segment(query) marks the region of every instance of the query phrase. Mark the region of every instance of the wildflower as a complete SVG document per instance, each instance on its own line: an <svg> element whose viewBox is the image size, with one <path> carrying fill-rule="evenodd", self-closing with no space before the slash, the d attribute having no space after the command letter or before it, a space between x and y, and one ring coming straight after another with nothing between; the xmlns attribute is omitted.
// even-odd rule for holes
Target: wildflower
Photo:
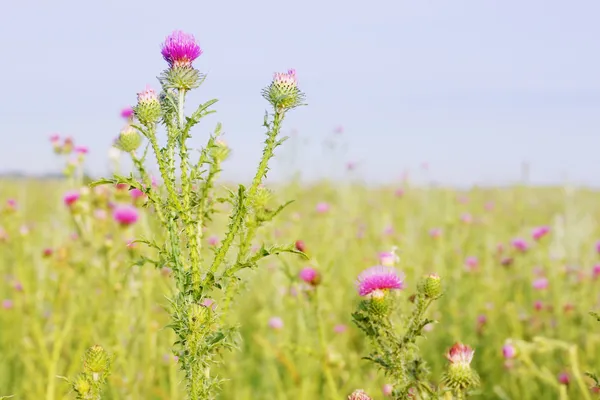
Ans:
<svg viewBox="0 0 600 400"><path fill-rule="evenodd" d="M320 282L321 281L321 277L318 271L315 269L311 267L306 267L301 270L299 274L300 279L309 284L313 286L317 286Z"/></svg>
<svg viewBox="0 0 600 400"><path fill-rule="evenodd" d="M205 298L201 303L201 305L205 307L210 308L213 310L216 308L216 303L213 299L207 298Z"/></svg>
<svg viewBox="0 0 600 400"><path fill-rule="evenodd" d="M210 236L207 240L209 245L214 247L218 245L219 241L218 237L213 235L214 236Z"/></svg>
<svg viewBox="0 0 600 400"><path fill-rule="evenodd" d="M134 116L134 109L131 107L127 107L123 109L122 109L120 114L122 118L129 120Z"/></svg>
<svg viewBox="0 0 600 400"><path fill-rule="evenodd" d="M550 227L546 226L539 226L541 227L534 228L532 232L532 238L537 241L538 241L543 237L547 235L550 231Z"/></svg>
<svg viewBox="0 0 600 400"><path fill-rule="evenodd" d="M290 69L285 73L275 73L271 84L263 90L263 97L268 101L279 111L293 108L300 105L304 99L304 95L298 88L298 83L295 69Z"/></svg>
<svg viewBox="0 0 600 400"><path fill-rule="evenodd" d="M558 376L558 380L561 384L565 385L569 385L570 381L570 377L568 373L566 372L561 372Z"/></svg>
<svg viewBox="0 0 600 400"><path fill-rule="evenodd" d="M362 389L358 389L353 392L348 396L348 400L372 400Z"/></svg>
<svg viewBox="0 0 600 400"><path fill-rule="evenodd" d="M119 135L114 144L116 148L125 152L131 152L137 150L141 146L142 142L142 138L139 132L134 128L130 125L126 125L121 131Z"/></svg>
<svg viewBox="0 0 600 400"><path fill-rule="evenodd" d="M532 285L534 289L539 290L547 289L549 284L549 282L547 278L541 277L543 278L539 278L533 281Z"/></svg>
<svg viewBox="0 0 600 400"><path fill-rule="evenodd" d="M394 193L396 197L402 197L404 194L404 190L403 188L400 188L396 189Z"/></svg>
<svg viewBox="0 0 600 400"><path fill-rule="evenodd" d="M441 237L442 233L442 230L439 228L434 228L430 230L429 233L432 238L437 238Z"/></svg>
<svg viewBox="0 0 600 400"><path fill-rule="evenodd" d="M466 213L461 215L461 221L466 224L469 224L473 222L473 218L470 213Z"/></svg>
<svg viewBox="0 0 600 400"><path fill-rule="evenodd" d="M592 275L594 279L597 279L600 275L600 264L597 264L593 266L592 271Z"/></svg>
<svg viewBox="0 0 600 400"><path fill-rule="evenodd" d="M137 208L129 205L116 206L113 212L113 219L117 222L122 226L128 226L133 224L137 222L139 215Z"/></svg>
<svg viewBox="0 0 600 400"><path fill-rule="evenodd" d="M375 266L365 270L358 276L356 284L360 296L366 296L377 290L401 289L404 287L403 282L404 276L395 269L391 267L381 266Z"/></svg>
<svg viewBox="0 0 600 400"><path fill-rule="evenodd" d="M193 61L199 57L202 53L202 50L196 41L193 35L185 33L181 31L175 31L168 36L162 46L161 53L163 57L167 62L171 68L180 67L191 68Z"/></svg>
<svg viewBox="0 0 600 400"><path fill-rule="evenodd" d="M502 353L504 358L507 359L512 359L516 357L516 349L509 340L502 348Z"/></svg>
<svg viewBox="0 0 600 400"><path fill-rule="evenodd" d="M511 257L503 257L500 262L502 266L510 266L513 262L513 258Z"/></svg>
<svg viewBox="0 0 600 400"><path fill-rule="evenodd" d="M295 242L295 246L296 250L303 252L305 252L306 248L305 244L302 240L298 240Z"/></svg>
<svg viewBox="0 0 600 400"><path fill-rule="evenodd" d="M147 126L155 124L159 119L161 115L161 108L159 100L155 90L148 86L147 86L145 90L137 94L138 102L134 110L136 116L142 124Z"/></svg>
<svg viewBox="0 0 600 400"><path fill-rule="evenodd" d="M89 148L85 146L76 146L74 149L75 153L76 153L80 155L84 155L89 153Z"/></svg>
<svg viewBox="0 0 600 400"><path fill-rule="evenodd" d="M541 311L543 309L544 305L542 301L538 300L537 299L534 303L534 309L537 311Z"/></svg>
<svg viewBox="0 0 600 400"><path fill-rule="evenodd" d="M71 207L79 200L80 196L80 192L78 191L68 191L63 197L63 201L66 206Z"/></svg>
<svg viewBox="0 0 600 400"><path fill-rule="evenodd" d="M394 266L399 260L399 257L396 255L394 250L393 250L389 252L381 252L379 253L379 257L380 265L388 267Z"/></svg>
<svg viewBox="0 0 600 400"><path fill-rule="evenodd" d="M527 243L524 239L519 238L515 238L511 243L513 247L514 248L519 251L522 252L523 252L527 251L529 247Z"/></svg>
<svg viewBox="0 0 600 400"><path fill-rule="evenodd" d="M600 242L599 240L596 244L595 249L596 247L596 252L600 254Z"/></svg>
<svg viewBox="0 0 600 400"><path fill-rule="evenodd" d="M132 198L134 201L145 197L146 195L140 190L136 188L134 188L130 190L130 194Z"/></svg>
<svg viewBox="0 0 600 400"><path fill-rule="evenodd" d="M334 332L339 334L343 333L347 331L347 326L343 324L338 324L334 326Z"/></svg>
<svg viewBox="0 0 600 400"><path fill-rule="evenodd" d="M447 386L453 389L462 391L479 384L479 378L476 372L472 370L470 365L475 351L468 346L461 343L455 343L447 353L446 357L450 363L447 372L444 374L443 381Z"/></svg>
<svg viewBox="0 0 600 400"><path fill-rule="evenodd" d="M279 317L273 317L269 319L268 323L269 327L275 330L279 330L283 328L284 324L282 319Z"/></svg>
<svg viewBox="0 0 600 400"><path fill-rule="evenodd" d="M430 274L424 278L419 288L419 292L427 298L431 299L435 299L439 297L442 293L441 278L436 274Z"/></svg>
<svg viewBox="0 0 600 400"><path fill-rule="evenodd" d="M477 257L471 256L466 258L465 263L466 269L472 271L476 269L477 269L479 263Z"/></svg>
<svg viewBox="0 0 600 400"><path fill-rule="evenodd" d="M316 207L316 211L319 213L325 213L329 211L330 210L330 206L328 203L324 202L319 202Z"/></svg>
<svg viewBox="0 0 600 400"><path fill-rule="evenodd" d="M14 305L13 301L9 299L6 299L2 301L2 308L6 310L9 310L13 308L14 306Z"/></svg>
<svg viewBox="0 0 600 400"><path fill-rule="evenodd" d="M393 386L390 384L385 384L382 388L382 392L384 396L391 396L393 390Z"/></svg>
<svg viewBox="0 0 600 400"><path fill-rule="evenodd" d="M6 207L7 211L13 212L17 210L18 208L18 204L16 200L14 199L8 199L6 202Z"/></svg>

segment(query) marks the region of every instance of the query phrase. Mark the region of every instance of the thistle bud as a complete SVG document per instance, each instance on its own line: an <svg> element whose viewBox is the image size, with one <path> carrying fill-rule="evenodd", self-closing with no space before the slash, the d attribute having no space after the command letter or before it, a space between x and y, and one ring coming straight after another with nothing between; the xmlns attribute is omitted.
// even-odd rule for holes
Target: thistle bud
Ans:
<svg viewBox="0 0 600 400"><path fill-rule="evenodd" d="M87 378L84 374L80 374L72 383L73 390L81 397L78 398L88 398L87 395L89 395L91 391L91 385Z"/></svg>
<svg viewBox="0 0 600 400"><path fill-rule="evenodd" d="M163 73L161 77L161 83L168 88L173 88L181 90L189 90L199 86L201 79L201 75L198 70L194 69L192 65L193 61L201 55L202 51L199 45L196 41L193 35L185 33L181 31L175 31L168 36L162 46L161 53L170 68Z"/></svg>
<svg viewBox="0 0 600 400"><path fill-rule="evenodd" d="M83 362L84 372L92 374L95 380L98 380L98 376L108 371L110 364L110 359L108 354L101 346L95 345L86 351Z"/></svg>
<svg viewBox="0 0 600 400"><path fill-rule="evenodd" d="M375 290L369 295L370 299L368 305L368 311L375 316L380 317L384 317L390 314L392 304L391 303L392 299L387 295L385 291L381 290Z"/></svg>
<svg viewBox="0 0 600 400"><path fill-rule="evenodd" d="M443 383L453 390L458 390L462 391L479 385L479 377L475 371L471 368L470 364L475 351L468 346L460 343L455 343L446 355L446 357L450 363L446 372L443 377Z"/></svg>
<svg viewBox="0 0 600 400"><path fill-rule="evenodd" d="M360 389L353 391L348 397L348 400L372 400L371 398L367 393Z"/></svg>
<svg viewBox="0 0 600 400"><path fill-rule="evenodd" d="M134 110L136 116L141 123L145 125L153 125L160 119L161 113L161 106L157 95L153 88L148 87L143 91L137 94L138 102Z"/></svg>
<svg viewBox="0 0 600 400"><path fill-rule="evenodd" d="M436 299L442 294L442 290L441 279L438 275L434 274L430 274L424 278L420 285L419 289L420 293L424 295L427 298L432 299Z"/></svg>
<svg viewBox="0 0 600 400"><path fill-rule="evenodd" d="M121 131L115 143L115 147L125 152L131 152L136 150L140 147L142 142L142 138L138 131L134 128L132 126L128 125Z"/></svg>
<svg viewBox="0 0 600 400"><path fill-rule="evenodd" d="M305 95L298 89L298 83L295 69L291 69L286 73L275 73L271 84L263 90L263 97L273 105L278 110L287 110L301 105Z"/></svg>

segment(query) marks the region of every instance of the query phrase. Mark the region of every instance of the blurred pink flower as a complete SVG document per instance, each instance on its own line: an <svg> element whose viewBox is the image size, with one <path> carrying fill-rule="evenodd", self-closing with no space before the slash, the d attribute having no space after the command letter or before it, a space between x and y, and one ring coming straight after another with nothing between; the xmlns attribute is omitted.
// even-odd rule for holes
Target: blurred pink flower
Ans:
<svg viewBox="0 0 600 400"><path fill-rule="evenodd" d="M543 277L544 278L539 278L534 280L532 284L533 288L537 290L541 290L546 289L548 288L549 282L547 278Z"/></svg>
<svg viewBox="0 0 600 400"><path fill-rule="evenodd" d="M596 244L596 249L597 253L600 253L600 242L599 240Z"/></svg>
<svg viewBox="0 0 600 400"><path fill-rule="evenodd" d="M88 147L84 146L76 146L74 149L74 150L77 154L84 155L89 153L89 151Z"/></svg>
<svg viewBox="0 0 600 400"><path fill-rule="evenodd" d="M513 247L514 248L519 251L522 252L523 252L527 251L529 247L527 243L524 239L519 238L515 238L511 243Z"/></svg>
<svg viewBox="0 0 600 400"><path fill-rule="evenodd" d="M284 325L283 320L279 317L273 317L269 319L268 323L269 327L273 329L278 330L282 329Z"/></svg>
<svg viewBox="0 0 600 400"><path fill-rule="evenodd" d="M471 214L467 213L465 213L461 215L461 221L466 224L469 224L473 222L473 218Z"/></svg>
<svg viewBox="0 0 600 400"><path fill-rule="evenodd" d="M116 222L123 226L128 226L136 223L139 217L138 209L133 206L129 205L120 205L116 206L113 212L113 217Z"/></svg>
<svg viewBox="0 0 600 400"><path fill-rule="evenodd" d="M134 112L133 108L131 107L127 107L121 110L121 117L125 119L128 119L133 118Z"/></svg>
<svg viewBox="0 0 600 400"><path fill-rule="evenodd" d="M593 266L592 271L592 276L594 279L598 279L596 278L600 277L600 264L597 264Z"/></svg>
<svg viewBox="0 0 600 400"><path fill-rule="evenodd" d="M13 301L9 299L6 299L2 301L2 308L6 310L9 310L13 308L14 306L14 305Z"/></svg>
<svg viewBox="0 0 600 400"><path fill-rule="evenodd" d="M507 359L511 359L515 357L516 355L516 348L509 342L507 342L502 348L502 353L504 358Z"/></svg>
<svg viewBox="0 0 600 400"><path fill-rule="evenodd" d="M382 392L384 396L391 396L391 395L393 391L393 386L390 384L384 384L382 388Z"/></svg>
<svg viewBox="0 0 600 400"><path fill-rule="evenodd" d="M536 300L534 303L534 309L537 311L541 311L544 307L544 305L542 301L540 300Z"/></svg>
<svg viewBox="0 0 600 400"><path fill-rule="evenodd" d="M338 324L334 326L334 332L339 334L343 333L347 331L347 326L343 324Z"/></svg>
<svg viewBox="0 0 600 400"><path fill-rule="evenodd" d="M494 202L487 202L484 206L485 210L488 211L492 211L495 207L495 206Z"/></svg>
<svg viewBox="0 0 600 400"><path fill-rule="evenodd" d="M63 197L63 201L66 206L71 207L77 202L80 197L80 192L78 191L68 191Z"/></svg>
<svg viewBox="0 0 600 400"><path fill-rule="evenodd" d="M324 202L319 202L316 207L316 211L319 213L325 213L329 211L330 210L330 206L328 203Z"/></svg>
<svg viewBox="0 0 600 400"><path fill-rule="evenodd" d="M534 228L532 232L532 238L537 241L539 240L550 232L550 227L546 226L539 226L541 227Z"/></svg>
<svg viewBox="0 0 600 400"><path fill-rule="evenodd" d="M378 266L374 266L363 271L357 278L356 286L360 296L366 296L377 290L387 290L391 289L395 290L399 289L403 289L404 285L403 278L404 280L404 275L392 267Z"/></svg>
<svg viewBox="0 0 600 400"><path fill-rule="evenodd" d="M133 200L136 200L142 198L146 196L142 191L136 188L134 188L130 190L130 194Z"/></svg>
<svg viewBox="0 0 600 400"><path fill-rule="evenodd" d="M442 233L442 229L440 228L434 228L429 231L429 235L433 238L437 238L441 237Z"/></svg>
<svg viewBox="0 0 600 400"><path fill-rule="evenodd" d="M201 303L201 305L205 307L210 308L213 310L215 310L216 306L216 302L212 299L208 298L205 298Z"/></svg>
<svg viewBox="0 0 600 400"><path fill-rule="evenodd" d="M394 193L396 197L402 197L404 194L404 190L403 188L400 188L396 189Z"/></svg>
<svg viewBox="0 0 600 400"><path fill-rule="evenodd" d="M315 286L319 284L321 279L319 272L315 269L311 267L306 267L301 270L299 274L299 278L306 283L311 284L309 285Z"/></svg>
<svg viewBox="0 0 600 400"><path fill-rule="evenodd" d="M217 246L219 244L219 240L217 236L213 235L208 238L207 241L210 246Z"/></svg>
<svg viewBox="0 0 600 400"><path fill-rule="evenodd" d="M558 376L558 380L561 384L565 385L569 385L570 381L570 377L568 373L566 372L561 372Z"/></svg>
<svg viewBox="0 0 600 400"><path fill-rule="evenodd" d="M471 271L476 270L479 264L477 257L471 256L470 256L466 258L465 263L467 270Z"/></svg>

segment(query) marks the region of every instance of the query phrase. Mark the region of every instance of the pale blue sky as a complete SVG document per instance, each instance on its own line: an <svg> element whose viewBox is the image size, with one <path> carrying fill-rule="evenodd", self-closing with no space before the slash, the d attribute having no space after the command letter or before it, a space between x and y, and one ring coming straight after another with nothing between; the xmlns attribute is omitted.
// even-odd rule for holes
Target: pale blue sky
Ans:
<svg viewBox="0 0 600 400"><path fill-rule="evenodd" d="M227 164L228 177L247 178L260 154L263 135L261 124L266 102L260 97L260 89L270 82L272 72L295 67L310 106L294 111L286 123L287 132L294 128L312 144L301 148L298 166L304 165L309 177L335 164L319 144L341 123L346 131L338 138L347 144L347 154L335 156L337 165L354 159L361 162L359 173L372 180L396 179L405 167L418 167L422 161L430 162L430 176L447 183L507 182L518 178L522 160L531 162L533 182L559 182L566 172L573 181L600 184L599 166L600 142L600 6L599 0L451 0L393 0L211 1L104 0L100 1L4 1L0 11L2 97L0 101L0 170L14 169L41 172L58 168L47 141L49 133L68 134L92 149L88 166L95 173L105 172L107 150L123 123L118 114L122 107L135 102L135 93L148 84L157 85L155 78L166 65L160 55L160 42L175 28L195 34L205 52L195 65L209 75L205 85L190 98L193 103L218 96L218 114L196 129L193 144L200 146L216 121L222 121L235 157Z"/></svg>

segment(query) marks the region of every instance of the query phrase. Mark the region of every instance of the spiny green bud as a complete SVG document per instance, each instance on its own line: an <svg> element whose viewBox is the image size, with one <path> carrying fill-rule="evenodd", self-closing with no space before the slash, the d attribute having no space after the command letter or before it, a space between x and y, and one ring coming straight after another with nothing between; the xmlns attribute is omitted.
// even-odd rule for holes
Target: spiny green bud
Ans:
<svg viewBox="0 0 600 400"><path fill-rule="evenodd" d="M381 317L387 316L391 310L391 298L382 290L375 290L370 294L369 307L369 312L376 316Z"/></svg>
<svg viewBox="0 0 600 400"><path fill-rule="evenodd" d="M478 386L480 382L478 374L471 368L470 364L475 351L468 346L461 343L457 343L447 352L446 357L450 363L446 372L443 377L443 383L451 389L456 390L463 391L470 388Z"/></svg>
<svg viewBox="0 0 600 400"><path fill-rule="evenodd" d="M84 398L83 396L88 395L91 391L91 385L87 378L84 374L81 374L77 376L72 384L73 389L78 395L83 397Z"/></svg>
<svg viewBox="0 0 600 400"><path fill-rule="evenodd" d="M188 322L191 329L195 330L193 331L200 330L204 326L209 319L210 315L210 308L204 306L200 304L192 304L189 308Z"/></svg>
<svg viewBox="0 0 600 400"><path fill-rule="evenodd" d="M293 108L301 105L305 95L298 89L298 83L295 69L291 69L286 73L275 73L272 83L268 87L263 90L263 97L273 105L278 110L284 110Z"/></svg>
<svg viewBox="0 0 600 400"><path fill-rule="evenodd" d="M110 361L108 354L102 347L98 345L94 345L85 352L83 364L85 372L91 373L95 376L108 370Z"/></svg>
<svg viewBox="0 0 600 400"><path fill-rule="evenodd" d="M221 139L217 139L214 143L214 147L212 149L212 157L218 161L221 162L225 161L228 157L230 153L230 149L225 141Z"/></svg>
<svg viewBox="0 0 600 400"><path fill-rule="evenodd" d="M436 299L442 294L442 290L441 279L438 275L434 274L430 274L424 278L419 287L419 292L426 297L432 299Z"/></svg>
<svg viewBox="0 0 600 400"><path fill-rule="evenodd" d="M203 80L204 76L199 71L192 67L188 66L176 66L164 71L159 78L160 81L164 88L171 89L176 89L188 91L199 87Z"/></svg>
<svg viewBox="0 0 600 400"><path fill-rule="evenodd" d="M138 94L138 103L134 110L136 116L141 123L145 125L151 125L156 123L160 119L161 113L161 106L157 95L153 88L148 87L143 91Z"/></svg>
<svg viewBox="0 0 600 400"><path fill-rule="evenodd" d="M121 150L129 153L138 149L142 142L142 138L138 131L134 128L132 126L128 125L121 131L117 140L114 146Z"/></svg>
<svg viewBox="0 0 600 400"><path fill-rule="evenodd" d="M258 206L263 207L267 205L272 196L272 194L270 190L261 185L257 188L255 200L255 204Z"/></svg>

